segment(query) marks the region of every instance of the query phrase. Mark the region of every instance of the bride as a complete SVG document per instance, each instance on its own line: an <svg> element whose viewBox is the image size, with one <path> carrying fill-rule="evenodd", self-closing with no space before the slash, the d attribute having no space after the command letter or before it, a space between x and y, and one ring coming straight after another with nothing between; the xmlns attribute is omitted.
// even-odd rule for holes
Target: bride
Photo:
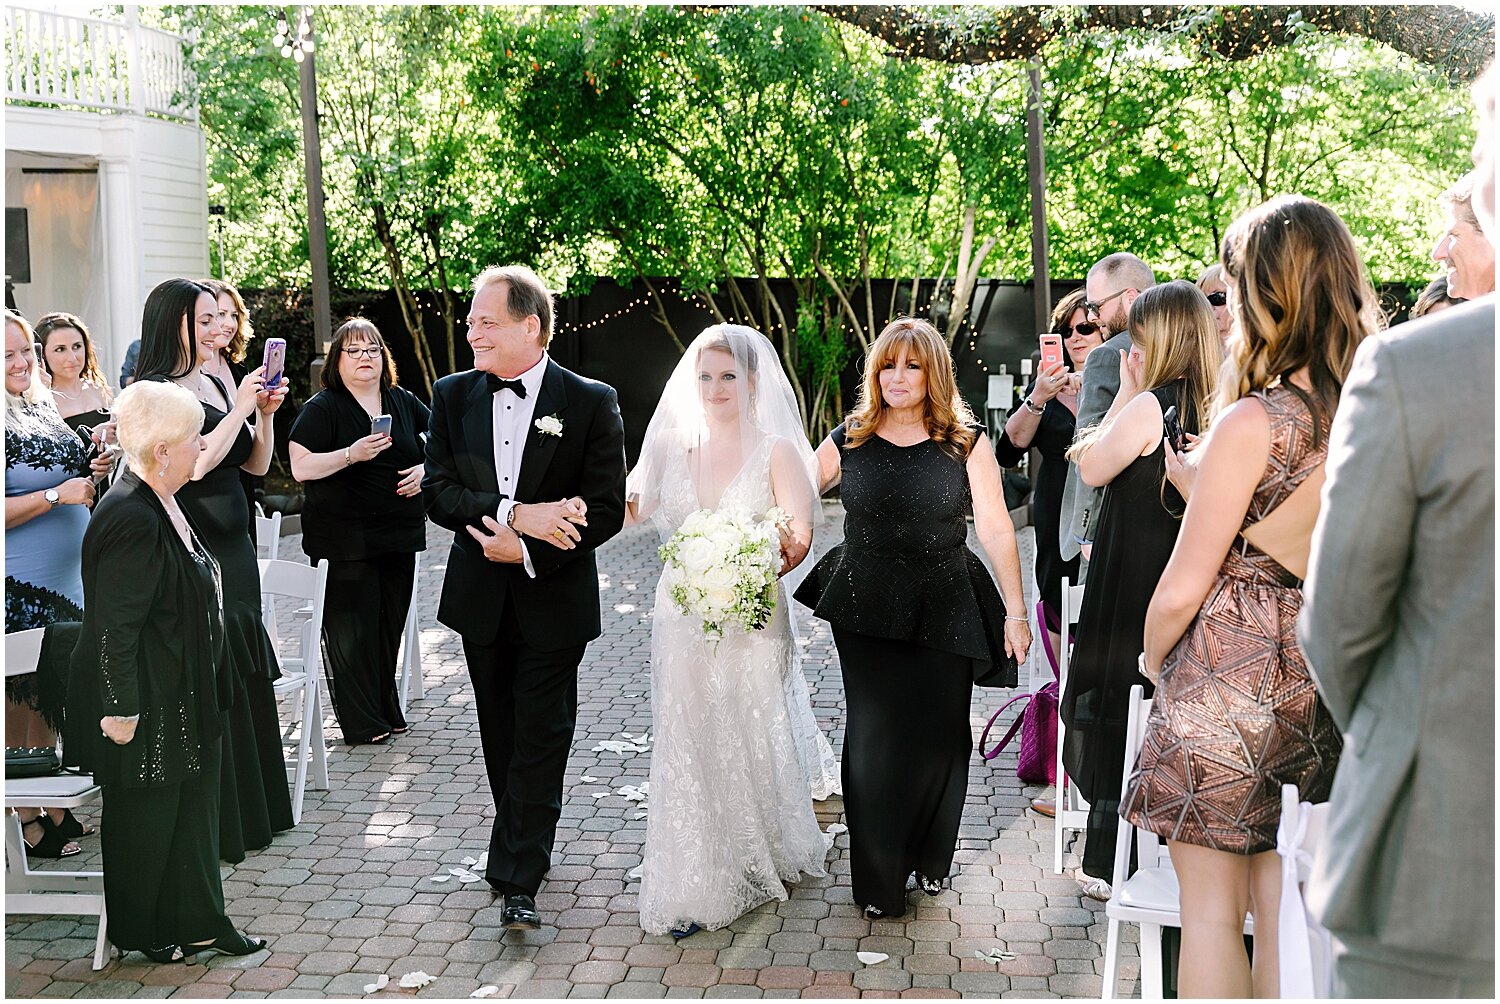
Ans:
<svg viewBox="0 0 1500 1004"><path fill-rule="evenodd" d="M641 926L649 933L683 936L700 928L719 929L765 901L787 899L785 884L805 875L823 876L829 840L821 831L810 800L836 791L837 770L829 743L816 726L796 649L786 588L779 584L772 620L755 632L728 627L719 642L706 641L699 622L681 613L660 585L655 599L651 650L654 751L650 771L650 801L639 905ZM768 340L752 328L725 324L708 328L692 343L666 384L627 487L627 526L650 519L666 542L694 511L726 509L757 515L779 505L792 519L782 538L782 576L806 558L818 509L814 457L802 430L792 389Z"/></svg>

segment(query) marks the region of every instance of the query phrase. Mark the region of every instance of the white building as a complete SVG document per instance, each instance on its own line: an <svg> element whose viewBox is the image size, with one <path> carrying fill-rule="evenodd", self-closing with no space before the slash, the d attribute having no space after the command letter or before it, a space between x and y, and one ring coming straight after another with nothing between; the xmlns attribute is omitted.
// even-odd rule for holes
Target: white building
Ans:
<svg viewBox="0 0 1500 1004"><path fill-rule="evenodd" d="M127 6L121 21L8 5L4 12L8 62L4 125L7 282L18 309L32 320L49 311L74 312L90 326L105 374L116 383L127 346L138 337L144 297L159 281L176 276L201 277L209 275L205 148L181 37L139 24L136 6Z"/></svg>

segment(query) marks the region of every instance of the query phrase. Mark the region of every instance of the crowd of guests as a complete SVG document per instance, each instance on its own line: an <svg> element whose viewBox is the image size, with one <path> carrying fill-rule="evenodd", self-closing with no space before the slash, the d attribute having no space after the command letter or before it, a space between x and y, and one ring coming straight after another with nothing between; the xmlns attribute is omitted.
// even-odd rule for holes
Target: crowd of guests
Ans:
<svg viewBox="0 0 1500 1004"><path fill-rule="evenodd" d="M1493 993L1493 650L1493 411L1495 220L1492 95L1483 90L1479 169L1442 196L1447 228L1431 254L1445 272L1418 297L1413 324L1385 335L1375 293L1348 227L1331 208L1303 196L1280 196L1242 214L1226 232L1219 262L1193 281L1166 281L1130 252L1106 255L1052 314L1063 356L1038 372L992 445L962 399L945 339L925 320L898 318L870 346L856 410L815 451L818 488L841 487L846 539L823 556L795 596L833 626L848 707L843 776L854 897L869 919L906 914L909 888L936 895L951 871L973 747L968 715L974 683L1011 686L1032 642L1000 470L1036 448L1037 584L1050 648L1070 642L1059 612L1062 580L1086 584L1061 715L1067 726L1064 767L1091 805L1082 856L1086 895L1107 900L1119 821L1165 836L1181 886L1181 996L1276 996L1280 864L1274 852L1282 783L1334 806L1311 896L1333 936L1341 995ZM27 679L7 687L7 745L49 746L62 727L67 754L101 782L108 933L113 944L162 962L261 949L226 918L219 870L293 825L274 688L280 670L263 621L253 519L254 479L267 474L288 382L245 364L253 331L241 294L224 283L173 278L149 293L128 387L112 393L81 318L6 313L6 632L81 622L63 695ZM320 385L289 431L292 474L307 486L303 548L330 567L324 634L333 705L346 743L382 743L407 730L394 684L396 650L424 537L425 436L443 417L399 386L391 350L373 323L351 318L336 331ZM20 810L28 853L67 857L93 831L68 811ZM463 522L490 561L517 564L528 580L559 555L522 546L519 557L495 557L511 540L488 515L489 536ZM497 339L533 340L536 315L511 303L522 269L495 291ZM536 927L535 879L502 884L509 926ZM1139 760L1123 760L1131 687L1153 697ZM570 552L582 537L562 526L533 532L512 501L506 527ZM480 365L480 413L527 385ZM1480 422L1448 422L1428 399L1435 388L1478 409ZM968 514L996 576L966 546ZM587 516L564 498L557 519L587 529ZM1241 936L1247 912L1256 920L1253 959Z"/></svg>
<svg viewBox="0 0 1500 1004"><path fill-rule="evenodd" d="M1196 280L1159 283L1147 264L1128 252L1105 256L1053 314L1053 329L1069 346L1064 360L1039 372L1008 419L996 451L1007 467L1037 448L1033 518L1037 535L1036 579L1049 641L1060 644L1059 580L1086 583L1069 676L1060 702L1067 778L1091 804L1081 860L1085 895L1107 901L1119 819L1166 837L1181 889L1182 940L1177 989L1182 996L1275 997L1281 865L1275 852L1281 784L1296 784L1304 801L1335 803L1311 897L1335 937L1336 987L1342 996L1493 994L1493 649L1493 390L1495 261L1493 97L1482 88L1478 169L1441 196L1446 229L1431 253L1444 272L1421 292L1409 316L1428 321L1375 337L1386 325L1352 235L1333 209L1298 195L1274 199L1240 216L1226 234L1220 261ZM1471 442L1416 402L1433 386L1478 408ZM1131 687L1154 697L1138 762L1123 762ZM1247 912L1256 920L1253 961L1241 936ZM1442 733L1452 749L1418 754ZM1035 800L1033 809L1051 816L1052 800Z"/></svg>

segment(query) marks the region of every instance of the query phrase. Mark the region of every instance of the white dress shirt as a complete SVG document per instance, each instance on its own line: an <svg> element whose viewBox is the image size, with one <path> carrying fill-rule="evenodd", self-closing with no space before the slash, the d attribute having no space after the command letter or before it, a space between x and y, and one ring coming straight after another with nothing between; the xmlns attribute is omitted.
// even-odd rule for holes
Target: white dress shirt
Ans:
<svg viewBox="0 0 1500 1004"><path fill-rule="evenodd" d="M493 432L495 468L499 491L504 497L497 511L497 520L504 525L517 502L514 497L527 438L531 431L532 419L549 358L545 351L538 362L519 376L526 393L524 399L505 387L492 394ZM526 540L522 537L523 564L528 576L535 578Z"/></svg>

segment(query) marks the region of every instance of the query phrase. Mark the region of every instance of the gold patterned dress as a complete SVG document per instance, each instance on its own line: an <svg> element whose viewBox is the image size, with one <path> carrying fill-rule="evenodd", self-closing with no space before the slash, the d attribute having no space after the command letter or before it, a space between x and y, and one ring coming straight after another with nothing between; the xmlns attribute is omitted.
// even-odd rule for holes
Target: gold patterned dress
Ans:
<svg viewBox="0 0 1500 1004"><path fill-rule="evenodd" d="M1326 802L1343 742L1310 677L1294 630L1302 601L1302 580L1238 536L1194 621L1164 661L1139 760L1120 808L1130 823L1170 839L1243 855L1275 849L1282 784L1295 783L1304 801ZM1318 429L1303 399L1283 384L1257 394L1271 421L1271 448L1267 468L1254 493L1242 529L1260 521L1278 507L1326 458L1328 429Z"/></svg>

